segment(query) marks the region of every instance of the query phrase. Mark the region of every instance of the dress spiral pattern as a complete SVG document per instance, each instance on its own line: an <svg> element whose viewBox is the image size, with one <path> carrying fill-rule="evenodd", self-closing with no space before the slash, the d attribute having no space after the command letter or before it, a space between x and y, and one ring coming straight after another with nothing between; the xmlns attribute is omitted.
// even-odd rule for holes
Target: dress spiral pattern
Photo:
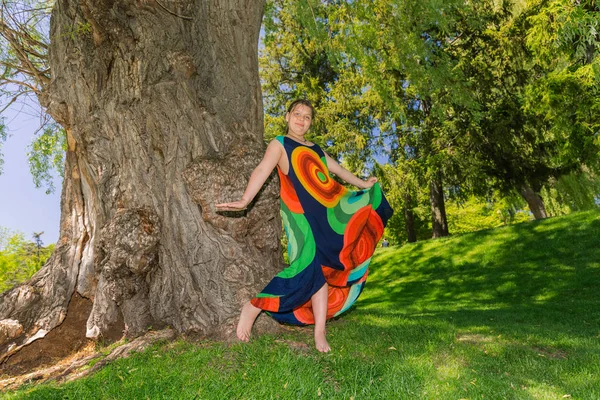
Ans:
<svg viewBox="0 0 600 400"><path fill-rule="evenodd" d="M368 275L368 267L374 251L383 234L385 224L393 212L377 183L370 189L353 192L336 182L329 174L324 153L317 145L307 146L281 135L277 138L284 146L290 167L287 176L278 168L280 180L281 214L288 241L289 266L276 275L251 302L255 306L269 312L277 321L301 325L314 323L311 298L325 283L329 283L329 291L327 319L334 317L350 308L362 291Z"/></svg>

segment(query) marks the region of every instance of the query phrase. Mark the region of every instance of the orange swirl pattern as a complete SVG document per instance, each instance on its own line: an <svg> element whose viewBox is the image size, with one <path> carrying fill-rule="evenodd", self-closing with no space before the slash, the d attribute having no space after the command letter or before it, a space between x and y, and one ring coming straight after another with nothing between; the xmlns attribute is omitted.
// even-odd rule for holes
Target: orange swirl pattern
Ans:
<svg viewBox="0 0 600 400"><path fill-rule="evenodd" d="M346 285L348 280L348 276L351 271L346 269L342 270L335 269L328 266L323 265L322 268L323 273L327 282L330 286L334 286L341 287Z"/></svg>
<svg viewBox="0 0 600 400"><path fill-rule="evenodd" d="M343 307L350 291L350 287L339 288L337 287L329 287L328 294L328 302L327 319L333 318ZM312 308L312 301L310 300L293 311L295 317L303 324L314 324L314 316Z"/></svg>
<svg viewBox="0 0 600 400"><path fill-rule="evenodd" d="M251 300L251 304L258 308L260 308L266 311L275 312L279 311L279 307L280 299L277 297L256 297Z"/></svg>
<svg viewBox="0 0 600 400"><path fill-rule="evenodd" d="M291 156L291 164L301 184L309 193L314 198L324 206L329 208L337 205L341 197L346 193L347 189L331 178L328 171L327 167L315 151L307 147L299 146L294 149Z"/></svg>
<svg viewBox="0 0 600 400"><path fill-rule="evenodd" d="M327 319L340 315L353 305L361 293L368 275L368 270L373 252L383 233L384 227L392 212L379 186L375 185L370 189L357 192L351 192L331 178L327 166L326 156L317 145L309 147L280 135L277 139L283 146L290 168L290 175L286 175L279 169L282 219L288 240L288 251L290 266L279 272L251 302L254 306L270 312L271 316L279 322L298 325L315 324L311 298L322 284L328 283Z"/></svg>
<svg viewBox="0 0 600 400"><path fill-rule="evenodd" d="M344 234L344 246L340 254L340 260L347 271L354 268L362 263L372 256L379 240L383 236L384 226L382 220L369 204L358 210L349 221Z"/></svg>
<svg viewBox="0 0 600 400"><path fill-rule="evenodd" d="M327 283L330 287L346 287L348 284L349 277L353 270L346 268L343 270L336 269L323 265L322 270ZM354 282L354 284L358 284L366 281L368 274L368 270L367 268L363 276L359 279Z"/></svg>
<svg viewBox="0 0 600 400"><path fill-rule="evenodd" d="M278 167L277 170L279 175L280 181L280 197L283 202L288 208L291 212L300 214L305 213L299 200L290 177L284 174Z"/></svg>

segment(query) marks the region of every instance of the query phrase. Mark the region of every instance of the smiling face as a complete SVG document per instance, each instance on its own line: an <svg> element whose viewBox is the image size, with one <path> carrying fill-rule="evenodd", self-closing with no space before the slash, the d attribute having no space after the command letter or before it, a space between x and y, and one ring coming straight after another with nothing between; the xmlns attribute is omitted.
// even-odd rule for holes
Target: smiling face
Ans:
<svg viewBox="0 0 600 400"><path fill-rule="evenodd" d="M288 124L288 133L301 138L305 135L309 128L312 122L312 109L305 105L301 104L297 104L291 111L287 113L285 117Z"/></svg>

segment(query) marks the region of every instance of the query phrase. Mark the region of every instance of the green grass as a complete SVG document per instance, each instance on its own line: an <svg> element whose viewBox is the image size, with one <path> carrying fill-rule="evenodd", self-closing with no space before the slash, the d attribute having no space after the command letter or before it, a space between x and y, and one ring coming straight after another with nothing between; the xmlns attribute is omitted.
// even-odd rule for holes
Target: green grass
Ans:
<svg viewBox="0 0 600 400"><path fill-rule="evenodd" d="M228 345L211 341L192 343L183 341L155 346L130 358L117 361L90 377L63 385L30 386L3 396L8 399L193 399L271 399L322 399L600 399L600 212L584 212L568 216L381 250L374 259L368 284L356 306L341 318L329 324L329 338L334 352L324 355L312 350L311 328L293 330L277 336L266 335L256 338L248 345ZM309 344L309 348L293 345L299 342Z"/></svg>

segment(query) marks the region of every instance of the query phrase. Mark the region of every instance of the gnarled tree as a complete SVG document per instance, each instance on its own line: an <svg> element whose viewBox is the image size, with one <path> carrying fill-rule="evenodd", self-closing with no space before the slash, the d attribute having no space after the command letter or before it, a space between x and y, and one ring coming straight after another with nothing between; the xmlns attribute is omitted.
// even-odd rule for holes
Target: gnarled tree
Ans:
<svg viewBox="0 0 600 400"><path fill-rule="evenodd" d="M42 106L66 131L68 145L62 191L60 239L47 265L28 282L0 295L0 363L6 361L33 338L43 337L63 322L76 307L85 318L80 331L91 339L116 331L138 336L148 328L168 325L182 332L222 335L230 328L242 302L252 296L280 266L279 238L281 230L276 203L276 183L270 182L245 214L232 218L215 213L214 202L233 200L241 195L249 175L264 151L262 105L257 62L258 40L264 2L255 0L204 1L57 0L52 9L48 55L49 69L37 81L36 93ZM20 54L22 63L28 64L32 54ZM18 41L12 51L20 52ZM35 65L30 65L35 80Z"/></svg>

